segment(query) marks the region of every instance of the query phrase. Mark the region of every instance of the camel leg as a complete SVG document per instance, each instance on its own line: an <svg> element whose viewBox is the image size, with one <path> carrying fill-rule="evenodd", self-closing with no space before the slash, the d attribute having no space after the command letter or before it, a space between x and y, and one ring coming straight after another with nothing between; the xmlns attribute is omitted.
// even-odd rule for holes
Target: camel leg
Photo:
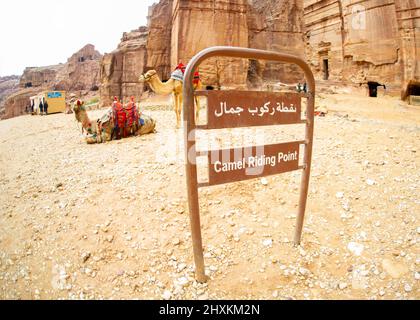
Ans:
<svg viewBox="0 0 420 320"><path fill-rule="evenodd" d="M180 127L180 108L181 102L180 95L178 94L174 94L174 100L176 116L176 128L179 129Z"/></svg>
<svg viewBox="0 0 420 320"><path fill-rule="evenodd" d="M181 115L183 107L183 98L182 94L179 94L178 98L179 100L178 105L178 109L179 123L178 128L180 128Z"/></svg>

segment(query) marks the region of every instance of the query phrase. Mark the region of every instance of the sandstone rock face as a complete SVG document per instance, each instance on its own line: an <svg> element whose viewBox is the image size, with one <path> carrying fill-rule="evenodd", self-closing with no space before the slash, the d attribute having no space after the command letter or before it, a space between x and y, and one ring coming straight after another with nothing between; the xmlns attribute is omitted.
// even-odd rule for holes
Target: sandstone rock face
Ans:
<svg viewBox="0 0 420 320"><path fill-rule="evenodd" d="M114 96L116 96L120 99L127 100L130 96L134 96L138 102L143 91L143 85L138 80L139 75L144 71L147 57L146 52L146 44L148 32L146 27L142 27L128 33L124 33L118 48L109 54L105 54L101 62L100 71L100 76L101 84L100 89L101 105L104 106L110 105Z"/></svg>
<svg viewBox="0 0 420 320"><path fill-rule="evenodd" d="M25 69L23 74L20 80L20 88L41 87L46 87L55 85L57 75L60 70L65 66L63 65L52 65L54 66L38 67L29 67Z"/></svg>
<svg viewBox="0 0 420 320"><path fill-rule="evenodd" d="M89 44L71 56L65 64L56 65L44 67L32 67L26 68L20 80L20 87L23 88L38 87L69 91L87 90L88 91L100 84L99 79L100 60L102 56L95 48L93 45Z"/></svg>
<svg viewBox="0 0 420 320"><path fill-rule="evenodd" d="M409 94L420 95L420 7L418 1L400 0L395 2L395 6L397 14L398 28L399 28L401 52L403 64L402 79L402 99L406 98Z"/></svg>
<svg viewBox="0 0 420 320"><path fill-rule="evenodd" d="M179 62L188 63L193 56L204 48L217 45L242 46L290 53L306 59L312 68L317 80L328 79L325 83L321 81L320 86L351 84L357 85L371 80L386 84L389 92L403 92L403 96L415 93L420 94L419 22L420 10L416 0L367 0L363 1L343 0L288 0L162 0L149 8L148 29L144 27L125 35L117 50L103 58L101 69L101 98L104 105L109 104L114 95L127 100L129 95L140 96L144 87L136 81L139 74L150 69L156 69L162 80L168 79L171 72ZM303 81L303 73L294 65L257 61L250 61L238 59L214 58L202 64L199 71L204 84L220 88L242 88L247 85L257 87L266 82L294 83Z"/></svg>
<svg viewBox="0 0 420 320"><path fill-rule="evenodd" d="M19 81L20 77L18 76L8 76L4 77L0 77L0 118L4 115L5 111L4 107L4 103L7 97L19 90Z"/></svg>
<svg viewBox="0 0 420 320"><path fill-rule="evenodd" d="M68 63L44 67L34 67L26 68L19 82L19 90L7 98L4 102L4 109L2 118L8 118L20 115L24 113L26 107L29 103L29 97L46 90L62 90L70 92L75 91L90 91L99 89L100 81L99 75L101 54L95 50L94 46L89 44L84 47L67 60Z"/></svg>
<svg viewBox="0 0 420 320"><path fill-rule="evenodd" d="M248 39L249 35L247 18L248 8L248 4L247 0L202 0L198 1L178 0L174 0L172 18L173 23L172 27L171 50L171 65L173 69L181 60L185 65L196 54L203 49L211 46L222 45L248 47ZM248 65L248 61L240 59L215 58L203 63L200 67L200 71L203 83L207 85L223 86L228 87L232 86L239 87L246 85Z"/></svg>
<svg viewBox="0 0 420 320"><path fill-rule="evenodd" d="M250 3L250 13L248 17L249 31L249 47L254 48L279 52L296 55L305 60L303 36L303 0L289 1L265 0L266 1L252 0ZM250 63L252 68L248 74L250 82L256 82L256 84L260 84L262 80L267 81L280 81L286 83L295 83L303 80L303 74L298 67L290 64L275 63L258 61Z"/></svg>
<svg viewBox="0 0 420 320"><path fill-rule="evenodd" d="M74 91L83 90L98 90L100 83L99 75L100 71L100 60L102 56L97 50L96 52L94 45L88 44L70 57L65 65L59 71L55 80L56 84L54 86L56 90Z"/></svg>
<svg viewBox="0 0 420 320"><path fill-rule="evenodd" d="M5 106L4 113L1 119L7 119L19 116L25 114L25 110L30 104L29 98L39 93L39 90L35 88L25 88L27 89L22 89L8 97L5 102Z"/></svg>
<svg viewBox="0 0 420 320"><path fill-rule="evenodd" d="M172 20L172 14L173 0L163 0L159 3L155 4L149 8L148 23L148 34L146 47L147 49L147 58L146 69L155 69L162 80L167 80L171 72L171 40L172 24L170 23Z"/></svg>
<svg viewBox="0 0 420 320"><path fill-rule="evenodd" d="M386 84L390 91L406 91L407 86L410 81L418 82L419 76L418 62L419 58L419 42L418 38L419 8L415 5L416 1L403 0L398 1L390 0L380 1L376 0L358 1L345 0L341 1L323 0L305 0L304 17L307 43L306 50L307 58L318 79L326 79L357 84L375 81Z"/></svg>

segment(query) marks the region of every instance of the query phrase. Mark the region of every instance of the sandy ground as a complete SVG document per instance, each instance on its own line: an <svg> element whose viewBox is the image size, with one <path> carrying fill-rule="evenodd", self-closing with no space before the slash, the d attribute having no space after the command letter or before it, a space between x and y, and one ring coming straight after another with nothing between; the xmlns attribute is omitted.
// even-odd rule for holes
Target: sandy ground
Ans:
<svg viewBox="0 0 420 320"><path fill-rule="evenodd" d="M332 299L419 299L420 261L419 241L420 231L419 166L420 108L409 106L393 98L372 99L353 95L320 95L316 104L330 108L327 117L316 119L313 169L302 246L297 248L292 245L300 179L300 171L266 178L268 183L256 180L203 189L200 193L205 260L210 280L205 285L195 282L183 160L182 130L175 130L175 113L149 103L147 112L158 120L158 133L99 145L86 145L72 115L57 114L46 117L25 116L0 122L0 299ZM263 129L266 142L279 141L303 137L303 126ZM233 131L221 132L219 142L235 145L251 139L256 131ZM104 111L91 112L96 116Z"/></svg>

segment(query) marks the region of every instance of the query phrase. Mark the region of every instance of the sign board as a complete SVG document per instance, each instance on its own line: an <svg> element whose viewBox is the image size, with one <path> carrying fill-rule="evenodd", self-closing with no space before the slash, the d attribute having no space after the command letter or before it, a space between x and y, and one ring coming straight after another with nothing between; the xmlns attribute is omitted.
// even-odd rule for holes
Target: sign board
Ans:
<svg viewBox="0 0 420 320"><path fill-rule="evenodd" d="M301 123L301 95L297 93L292 93L288 94L284 93L269 92L225 91L208 91L208 101L207 116L208 122L206 128L211 129L231 128L240 127L259 126Z"/></svg>
<svg viewBox="0 0 420 320"><path fill-rule="evenodd" d="M49 99L60 98L62 97L62 93L60 92L49 92L48 91L47 96Z"/></svg>
<svg viewBox="0 0 420 320"><path fill-rule="evenodd" d="M184 99L183 106L184 114L186 169L188 196L192 238L197 281L206 282L200 218L198 192L200 187L212 186L282 173L302 169L302 176L298 215L296 223L295 238L295 244L300 244L306 206L311 166L314 123L314 107L315 85L314 77L308 65L300 58L286 54L245 48L229 47L213 47L202 51L192 58L185 71L183 94ZM199 65L205 60L217 56L251 59L258 59L296 64L304 71L309 90L308 94L243 91L211 91L197 92L196 95L206 95L208 100L207 117L207 125L197 126L195 122L194 105L193 75ZM196 130L217 129L259 126L298 124L305 123L305 141L292 141L285 143L220 150L207 151L208 169L208 183L198 183L197 176L197 157L204 155L205 151L196 152ZM301 98L307 98L306 117L302 120ZM301 153L302 145L304 151L302 158Z"/></svg>
<svg viewBox="0 0 420 320"><path fill-rule="evenodd" d="M283 173L299 169L299 156L300 142L292 142L290 143L276 144L270 145L231 149L211 151L208 153L209 173L209 186L258 178L265 176Z"/></svg>

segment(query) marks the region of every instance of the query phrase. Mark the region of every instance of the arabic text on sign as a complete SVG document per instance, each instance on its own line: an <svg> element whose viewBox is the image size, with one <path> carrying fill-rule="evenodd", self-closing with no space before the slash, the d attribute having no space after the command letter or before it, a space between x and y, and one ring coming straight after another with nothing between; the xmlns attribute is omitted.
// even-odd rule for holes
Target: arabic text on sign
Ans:
<svg viewBox="0 0 420 320"><path fill-rule="evenodd" d="M226 102L220 102L220 109L215 111L215 117L221 117L226 114L238 115L239 116L245 111L246 111L253 116L257 116L261 117L267 114L273 116L277 113L297 113L297 108L291 103L289 107L283 102L279 102L274 105L276 106L270 106L272 102L268 102L259 108L257 107L252 108L250 107L244 109L240 106L234 107L228 107Z"/></svg>

